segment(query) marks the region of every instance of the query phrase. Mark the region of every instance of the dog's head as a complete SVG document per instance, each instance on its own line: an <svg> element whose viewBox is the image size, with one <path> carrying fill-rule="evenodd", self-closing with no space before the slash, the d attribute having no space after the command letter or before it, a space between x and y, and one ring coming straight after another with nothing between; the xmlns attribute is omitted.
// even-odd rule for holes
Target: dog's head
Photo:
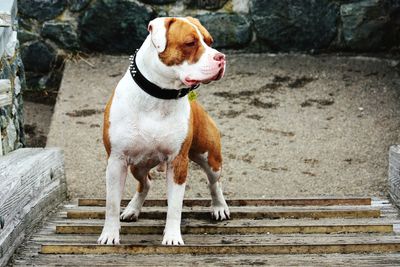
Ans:
<svg viewBox="0 0 400 267"><path fill-rule="evenodd" d="M192 86L201 83L207 83L214 80L218 80L224 76L226 62L225 55L211 47L213 40L210 34L201 24L197 19L191 17L179 18L166 17L164 18L157 18L151 21L148 26L148 30L150 33L151 42L158 54L159 60L166 66L172 69L182 82L187 86Z"/></svg>

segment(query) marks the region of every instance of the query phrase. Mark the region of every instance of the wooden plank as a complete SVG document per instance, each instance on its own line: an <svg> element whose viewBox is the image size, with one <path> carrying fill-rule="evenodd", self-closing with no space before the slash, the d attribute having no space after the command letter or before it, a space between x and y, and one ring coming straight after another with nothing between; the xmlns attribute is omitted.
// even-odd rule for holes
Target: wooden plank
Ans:
<svg viewBox="0 0 400 267"><path fill-rule="evenodd" d="M2 139L2 135L0 130L0 156L3 156L3 150Z"/></svg>
<svg viewBox="0 0 400 267"><path fill-rule="evenodd" d="M66 197L66 190L65 186L61 186L58 184L54 183L42 192L42 196L36 199L33 199L29 204L24 207L24 211L20 213L21 218L15 218L12 220L8 220L5 228L0 231L0 267L7 263L8 259L12 256L14 252L27 236L29 236L42 221L44 217L56 207L58 203Z"/></svg>
<svg viewBox="0 0 400 267"><path fill-rule="evenodd" d="M378 267L383 266L387 267L400 266L400 253L380 254L300 254L292 255L288 254L283 257L280 255L267 254L233 255L229 254L209 255L179 255L179 260L177 261L176 255L170 254L147 255L144 257L139 257L135 255L115 254L111 255L107 254L103 255L77 254L79 255L67 254L62 255L52 254L40 254L40 256L31 252L25 248L12 262L12 267L41 266L49 266L60 265L61 261L63 266L105 266L109 267L112 261L112 266L126 267L129 266L153 266L157 265L168 266L210 266L214 267L227 266L253 266L257 265L266 266L371 266Z"/></svg>
<svg viewBox="0 0 400 267"><path fill-rule="evenodd" d="M313 226L336 225L392 225L393 227L396 225L400 225L400 219L363 218L329 218L316 220L311 218L306 218L301 220L297 219L280 219L272 220L268 219L264 220L256 220L240 219L220 221L186 219L181 221L182 226L200 227L205 226L232 226L236 227L255 226ZM71 219L55 217L45 226L54 229L58 225L104 225L104 219ZM165 219L160 220L140 219L135 222L120 222L121 226L165 226Z"/></svg>
<svg viewBox="0 0 400 267"><path fill-rule="evenodd" d="M321 244L297 244L275 245L221 245L169 246L129 245L93 245L71 244L43 244L41 247L41 253L46 254L190 254L194 255L211 254L299 254L358 253L377 253L400 252L400 242L398 243L363 243Z"/></svg>
<svg viewBox="0 0 400 267"><path fill-rule="evenodd" d="M202 225L191 226L187 225L181 227L182 234L294 234L306 234L323 233L327 234L338 233L388 233L393 232L393 225L388 224L362 225L349 225L343 224L341 225L298 225L270 226L254 226L250 225L246 226L234 226ZM56 234L100 234L103 227L102 225L56 225ZM147 226L123 225L120 231L121 234L162 234L165 227L164 225L151 225Z"/></svg>
<svg viewBox="0 0 400 267"><path fill-rule="evenodd" d="M63 159L62 152L58 149L19 149L0 158L0 214L5 220L5 227L0 232L0 266L4 265L15 250L32 231L37 224L42 221L44 217L66 197L66 191L64 177Z"/></svg>
<svg viewBox="0 0 400 267"><path fill-rule="evenodd" d="M322 206L345 205L371 205L371 198L364 197L356 198L358 197L346 198L336 198L332 197L330 198L285 198L263 199L228 199L226 203L230 206ZM211 206L211 199L185 199L183 205L187 207L200 206ZM78 206L105 206L105 199L91 199L83 198L78 200ZM164 199L147 199L143 205L149 207L158 206L167 206L167 201ZM125 207L129 203L130 199L123 199L121 202L121 206Z"/></svg>
<svg viewBox="0 0 400 267"><path fill-rule="evenodd" d="M356 243L400 243L400 236L391 234L357 233L333 233L328 235L326 234L268 234L263 235L257 234L248 234L244 235L240 234L223 235L187 234L183 236L186 245L218 245L225 244L248 245L258 244L259 245L292 244L338 244L347 243L351 244ZM55 235L53 230L32 236L32 241L42 244L56 244L76 244L91 245L96 244L99 234L73 234ZM121 236L121 244L133 244L160 245L162 240L163 235L145 234L138 235L136 234L125 234Z"/></svg>
<svg viewBox="0 0 400 267"><path fill-rule="evenodd" d="M380 216L380 209L357 209L345 210L337 209L335 210L297 210L253 211L231 211L231 219L269 219L292 218L300 219L301 218L311 218L315 219L326 218L368 218L366 217L377 218ZM105 211L75 210L69 210L67 213L67 218L74 219L105 219ZM211 217L210 212L204 211L182 211L182 219L210 219ZM144 211L140 213L140 218L145 219L166 219L166 211Z"/></svg>
<svg viewBox="0 0 400 267"><path fill-rule="evenodd" d="M22 148L8 154L0 159L0 215L6 217L6 224L8 219L11 219L20 212L23 207L33 199L39 195L46 186L57 180L61 183L65 183L63 153L58 149L26 148Z"/></svg>

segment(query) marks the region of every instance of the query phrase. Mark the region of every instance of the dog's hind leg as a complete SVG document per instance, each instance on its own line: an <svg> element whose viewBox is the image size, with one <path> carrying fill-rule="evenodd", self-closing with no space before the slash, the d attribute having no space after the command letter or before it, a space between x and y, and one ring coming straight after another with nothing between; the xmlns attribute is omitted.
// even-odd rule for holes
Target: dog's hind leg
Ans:
<svg viewBox="0 0 400 267"><path fill-rule="evenodd" d="M194 121L193 141L189 153L189 158L200 166L204 170L207 175L209 183L209 187L212 199L212 215L214 219L219 220L229 219L230 215L229 210L222 192L221 184L219 180L221 174L222 164L221 145L220 134L215 123L199 104L195 101L190 102L194 118L193 123Z"/></svg>
<svg viewBox="0 0 400 267"><path fill-rule="evenodd" d="M213 152L206 152L202 154L191 154L190 156L191 160L197 163L205 172L208 178L209 184L208 184L210 191L212 199L212 217L216 220L224 220L230 218L230 214L228 206L223 195L221 184L219 180L221 174L222 164L222 160L217 160L222 158L218 151Z"/></svg>
<svg viewBox="0 0 400 267"><path fill-rule="evenodd" d="M149 170L145 170L140 168L135 168L132 164L130 167L132 174L139 182L134 196L127 206L124 210L120 217L121 220L126 221L137 221L142 207L151 185L151 176L150 178Z"/></svg>

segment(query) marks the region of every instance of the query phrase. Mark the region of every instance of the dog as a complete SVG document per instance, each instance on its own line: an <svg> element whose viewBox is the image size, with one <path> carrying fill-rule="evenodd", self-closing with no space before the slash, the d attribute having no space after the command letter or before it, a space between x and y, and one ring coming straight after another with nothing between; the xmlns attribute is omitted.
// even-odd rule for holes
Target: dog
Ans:
<svg viewBox="0 0 400 267"><path fill-rule="evenodd" d="M132 57L130 66L118 84L107 104L104 112L103 141L108 157L106 173L106 213L104 227L98 240L98 244L119 244L120 220L137 221L151 183L150 170L158 166L166 169L168 205L166 222L162 245L183 245L180 226L182 209L189 159L198 164L205 172L208 178L212 201L212 217L217 220L229 219L230 215L229 209L224 198L219 179L221 174L222 163L220 134L213 120L196 101L189 101L188 93L200 84L221 79L225 74L226 59L224 54L211 47L213 40L210 34L197 19L190 17L166 17L153 19L148 26L149 34L142 45ZM134 196L120 216L120 202L124 189L128 168L139 184Z"/></svg>

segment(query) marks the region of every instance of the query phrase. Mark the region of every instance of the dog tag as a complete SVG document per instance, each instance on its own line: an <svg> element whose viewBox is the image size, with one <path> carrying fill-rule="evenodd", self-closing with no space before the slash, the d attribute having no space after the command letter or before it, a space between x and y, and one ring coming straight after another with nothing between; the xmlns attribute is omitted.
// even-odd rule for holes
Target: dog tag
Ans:
<svg viewBox="0 0 400 267"><path fill-rule="evenodd" d="M193 101L197 99L198 95L198 93L194 91L190 91L188 95L188 97L189 101Z"/></svg>

